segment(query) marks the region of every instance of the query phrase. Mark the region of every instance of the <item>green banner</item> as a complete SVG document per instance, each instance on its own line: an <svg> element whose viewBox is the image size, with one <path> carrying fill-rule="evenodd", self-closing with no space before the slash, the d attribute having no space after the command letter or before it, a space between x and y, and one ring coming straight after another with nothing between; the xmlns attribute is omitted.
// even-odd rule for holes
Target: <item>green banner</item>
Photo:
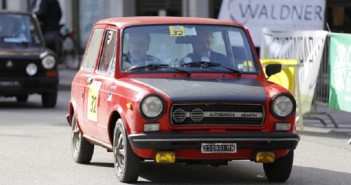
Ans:
<svg viewBox="0 0 351 185"><path fill-rule="evenodd" d="M329 108L350 112L351 112L351 34L341 34L331 33L330 37L329 58L328 56L329 64L329 80L330 84L329 95Z"/></svg>

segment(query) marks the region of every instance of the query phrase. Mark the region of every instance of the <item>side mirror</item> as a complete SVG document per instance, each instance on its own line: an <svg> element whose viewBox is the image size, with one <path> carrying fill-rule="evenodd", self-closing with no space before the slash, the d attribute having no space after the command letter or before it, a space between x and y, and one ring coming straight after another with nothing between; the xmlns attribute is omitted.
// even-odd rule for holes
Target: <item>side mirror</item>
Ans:
<svg viewBox="0 0 351 185"><path fill-rule="evenodd" d="M266 71L265 69L266 74L268 77L268 78L273 75L278 73L281 72L282 68L282 65L280 64L268 64L266 67Z"/></svg>

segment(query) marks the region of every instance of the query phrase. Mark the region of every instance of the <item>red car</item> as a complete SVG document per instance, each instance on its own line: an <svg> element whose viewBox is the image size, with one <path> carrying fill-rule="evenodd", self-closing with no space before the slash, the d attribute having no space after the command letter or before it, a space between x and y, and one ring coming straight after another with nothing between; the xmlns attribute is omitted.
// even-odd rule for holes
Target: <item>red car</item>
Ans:
<svg viewBox="0 0 351 185"><path fill-rule="evenodd" d="M15 97L17 102L23 103L28 101L29 95L35 94L39 94L41 97L43 107L48 108L54 108L57 102L59 78L58 64L54 53L46 47L40 28L39 22L34 14L28 12L16 11L0 10L0 98L5 97Z"/></svg>
<svg viewBox="0 0 351 185"><path fill-rule="evenodd" d="M72 128L72 154L76 163L87 163L91 161L95 144L112 151L117 178L122 182L132 182L138 179L141 162L152 160L156 163L195 163L215 166L225 164L233 160L250 160L262 164L268 180L280 182L285 181L289 178L293 165L294 151L299 141L295 123L296 109L295 99L288 90L276 84L267 81L247 28L239 24L220 20L203 18L161 17L127 17L105 19L97 22L93 27L82 61L81 67L72 81L71 98L69 103L67 119ZM269 76L282 70L280 65L268 65L265 72Z"/></svg>

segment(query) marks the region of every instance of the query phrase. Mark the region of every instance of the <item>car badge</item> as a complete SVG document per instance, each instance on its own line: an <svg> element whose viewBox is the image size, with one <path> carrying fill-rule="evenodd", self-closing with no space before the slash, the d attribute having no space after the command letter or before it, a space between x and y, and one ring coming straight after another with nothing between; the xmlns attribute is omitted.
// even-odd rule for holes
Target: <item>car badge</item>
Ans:
<svg viewBox="0 0 351 185"><path fill-rule="evenodd" d="M8 60L6 64L7 69L8 68L12 68L13 66L13 62L10 60Z"/></svg>

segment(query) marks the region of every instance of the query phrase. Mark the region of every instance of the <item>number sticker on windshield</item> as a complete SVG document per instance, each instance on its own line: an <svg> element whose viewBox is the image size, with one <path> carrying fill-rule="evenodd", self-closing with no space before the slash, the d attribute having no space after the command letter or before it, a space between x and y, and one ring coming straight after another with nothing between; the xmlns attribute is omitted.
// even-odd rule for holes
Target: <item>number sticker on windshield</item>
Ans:
<svg viewBox="0 0 351 185"><path fill-rule="evenodd" d="M89 120L97 122L97 111L98 103L99 91L101 87L101 82L95 81L94 81L89 85L88 100L87 104L88 118Z"/></svg>
<svg viewBox="0 0 351 185"><path fill-rule="evenodd" d="M170 36L174 37L185 36L184 27L184 26L177 25L175 26L169 26Z"/></svg>

